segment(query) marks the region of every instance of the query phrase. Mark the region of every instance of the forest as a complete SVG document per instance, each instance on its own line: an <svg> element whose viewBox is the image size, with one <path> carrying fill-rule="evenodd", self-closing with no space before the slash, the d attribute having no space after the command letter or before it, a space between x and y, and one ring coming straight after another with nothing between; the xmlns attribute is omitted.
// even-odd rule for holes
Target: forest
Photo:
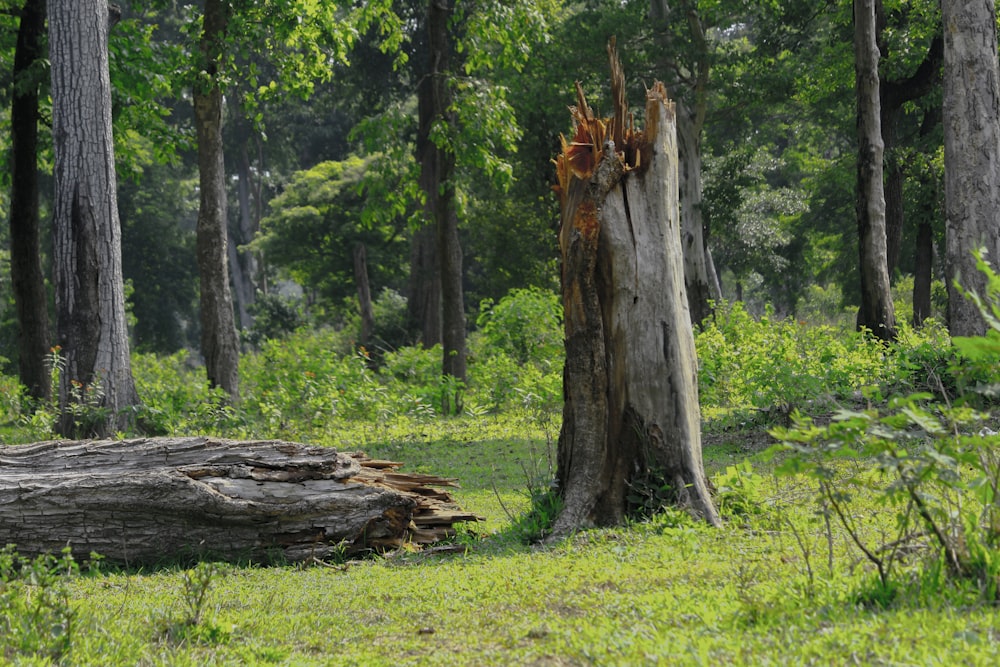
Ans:
<svg viewBox="0 0 1000 667"><path fill-rule="evenodd" d="M0 180L0 361L0 524L0 634L0 664L288 665L995 664L1000 658L1000 419L996 411L1000 364L1000 76L995 5L947 0L500 0L200 0L0 0ZM17 454L90 442L137 448L169 438L208 438L240 443L295 442L339 452L445 485L463 517L427 538L364 543L327 539L313 557L274 546L233 559L205 539L154 560L91 551L15 519L37 483ZM634 288L618 286L608 202L594 194L604 164L616 169L636 258ZM668 248L650 253L635 182L652 181L664 159ZM617 311L619 293L667 311ZM58 526L71 507L57 507L38 526ZM220 544L237 532L219 524Z"/></svg>

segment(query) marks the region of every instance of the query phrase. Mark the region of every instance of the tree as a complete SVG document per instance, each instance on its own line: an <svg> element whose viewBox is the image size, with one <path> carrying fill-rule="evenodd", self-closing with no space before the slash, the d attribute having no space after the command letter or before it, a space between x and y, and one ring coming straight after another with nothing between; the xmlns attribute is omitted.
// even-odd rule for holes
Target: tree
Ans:
<svg viewBox="0 0 1000 667"><path fill-rule="evenodd" d="M572 110L577 130L556 161L562 212L559 236L563 264L562 285L565 330L564 415L558 446L557 484L564 504L552 530L558 536L582 527L620 523L632 509L629 498L639 496L639 508L661 502L666 487L675 502L686 506L712 524L720 523L709 494L701 458L700 421L694 341L684 282L678 202L678 170L675 108L658 81L647 95L644 132L634 129L625 102L624 77L612 44L610 48L614 115L605 122L594 117L579 87L577 104Z"/></svg>
<svg viewBox="0 0 1000 667"><path fill-rule="evenodd" d="M200 186L200 205L197 228L197 253L201 287L200 296L201 348L210 385L222 388L234 402L239 396L239 343L234 320L228 268L228 239L226 181L222 134L223 94L219 79L229 23L230 4L225 0L205 0L199 49L201 57L199 77L194 86L193 99L197 137Z"/></svg>
<svg viewBox="0 0 1000 667"><path fill-rule="evenodd" d="M948 322L952 336L985 336L987 327L976 305L962 295L958 283L968 291L985 294L985 278L975 267L974 250L985 246L989 257L996 261L1000 256L1000 73L998 67L997 32L994 0L959 1L941 0L944 31L944 79L943 114L945 161L946 251L949 301Z"/></svg>
<svg viewBox="0 0 1000 667"><path fill-rule="evenodd" d="M133 417L129 410L139 402L131 371L122 274L121 237L117 206L111 115L111 93L106 39L114 16L105 0L52 0L49 5L50 51L52 78L55 195L53 220L54 238L54 264L58 339L64 362L58 391L63 413L58 429L64 436L76 436L81 427L98 435L109 435L126 429ZM80 402L83 408L98 408L87 423L78 422Z"/></svg>
<svg viewBox="0 0 1000 667"><path fill-rule="evenodd" d="M436 135L453 136L456 120L452 105L449 77L452 45L449 38L449 26L455 10L451 0L429 0L427 22L429 53L429 68L418 89L419 111L419 125L417 148L421 170L421 183L426 199L427 218L434 226L436 233L436 258L439 269L441 316L441 339L443 350L442 374L464 383L466 376L465 318L464 310L462 249L459 241L455 175L456 156L453 147ZM443 405L444 414L461 411L461 397L455 394L454 405Z"/></svg>
<svg viewBox="0 0 1000 667"><path fill-rule="evenodd" d="M270 202L271 213L262 220L262 230L251 246L269 259L269 263L307 289L310 297L318 306L333 309L339 307L347 297L363 292L361 277L358 272L356 247L364 247L365 281L370 277L376 292L385 287L396 287L402 279L404 239L400 233L401 224L366 223L362 215L366 198L378 195L359 189L370 162L352 156L346 160L323 162L310 169L294 173L282 192Z"/></svg>
<svg viewBox="0 0 1000 667"><path fill-rule="evenodd" d="M50 343L48 317L48 303L41 263L39 237L39 185L37 159L38 141L40 66L44 60L43 41L46 7L45 0L26 0L21 12L13 70L14 86L11 111L11 196L10 207L11 277L19 327L18 359L20 380L32 397L47 398L50 392L49 372L45 365Z"/></svg>
<svg viewBox="0 0 1000 667"><path fill-rule="evenodd" d="M894 312L890 288L888 269L883 168L883 155L884 145L882 136L878 65L879 53L876 41L876 21L875 0L854 0L855 54L858 148L857 171L857 215L862 304L858 316L857 326L866 328L882 340L892 340L896 336Z"/></svg>

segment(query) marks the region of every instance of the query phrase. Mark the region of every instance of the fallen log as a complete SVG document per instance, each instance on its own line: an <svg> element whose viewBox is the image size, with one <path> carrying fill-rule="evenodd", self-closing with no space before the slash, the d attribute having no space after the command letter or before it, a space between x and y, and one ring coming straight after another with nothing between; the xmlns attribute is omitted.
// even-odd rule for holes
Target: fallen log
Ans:
<svg viewBox="0 0 1000 667"><path fill-rule="evenodd" d="M430 544L454 535L454 523L478 520L475 515L461 511L443 487L458 486L453 479L398 471L402 464L285 441L240 441L199 437L83 441L51 441L19 446L0 446L0 545L13 544L27 557L71 547L75 557L87 557L92 551L117 564L145 565L204 558L295 562L369 550L387 550L407 543Z"/></svg>

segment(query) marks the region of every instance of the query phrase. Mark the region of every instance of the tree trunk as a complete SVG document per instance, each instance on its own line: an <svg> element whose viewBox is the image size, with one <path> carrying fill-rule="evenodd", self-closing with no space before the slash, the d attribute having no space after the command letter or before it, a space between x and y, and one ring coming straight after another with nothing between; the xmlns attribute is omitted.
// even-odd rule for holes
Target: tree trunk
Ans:
<svg viewBox="0 0 1000 667"><path fill-rule="evenodd" d="M700 325L712 312L709 302L712 297L711 279L709 278L704 239L704 225L702 213L702 188L700 142L701 127L685 112L684 106L679 104L676 124L679 158L680 192L679 196L682 246L686 292L693 324Z"/></svg>
<svg viewBox="0 0 1000 667"><path fill-rule="evenodd" d="M414 233L411 247L410 268L407 308L408 325L412 332L419 332L420 342L426 349L442 342L440 264L438 260L438 248L436 228L433 224L428 223Z"/></svg>
<svg viewBox="0 0 1000 667"><path fill-rule="evenodd" d="M227 257L228 238L226 190L222 129L223 96L218 82L218 68L228 25L228 3L223 0L206 0L201 45L203 75L193 91L193 100L198 147L200 190L200 206L197 225L197 251L200 279L201 346L210 385L223 388L233 402L239 398L238 374L239 344L235 326Z"/></svg>
<svg viewBox="0 0 1000 667"><path fill-rule="evenodd" d="M252 251L239 249L253 240L259 228L260 188L255 184L248 149L250 134L248 130L241 138L239 153L237 176L237 185L239 212L238 224L229 233L229 258L240 329L249 330L254 325L250 309L255 300L256 292L255 277L258 271L257 259Z"/></svg>
<svg viewBox="0 0 1000 667"><path fill-rule="evenodd" d="M888 272L883 166L883 141L881 132L878 63L878 50L876 41L875 0L854 0L858 151L857 182L857 213L859 240L859 262L861 281L861 306L858 316L858 326L867 328L880 339L891 340L897 335Z"/></svg>
<svg viewBox="0 0 1000 667"><path fill-rule="evenodd" d="M944 31L944 83L943 112L945 163L946 250L947 282L949 297L949 329L953 336L985 335L987 327L977 307L956 289L956 280L966 290L985 295L985 278L975 267L974 250L984 246L992 263L1000 260L1000 115L1000 95L995 8L993 0L941 0Z"/></svg>
<svg viewBox="0 0 1000 667"><path fill-rule="evenodd" d="M678 201L678 169L675 108L662 84L656 83L647 98L644 134L630 126L624 96L624 77L612 44L610 48L615 115L606 122L594 118L578 85L578 105L573 110L577 130L572 143L566 143L557 163L562 214L559 240L563 263L562 283L566 348L563 427L559 437L557 481L564 506L553 527L553 535L563 535L581 527L618 524L635 508L628 498L658 499L665 484L675 500L711 523L719 524L702 467L696 361L691 319L685 290Z"/></svg>
<svg viewBox="0 0 1000 667"><path fill-rule="evenodd" d="M931 294L933 254L933 234L931 224L927 222L921 222L919 226L916 241L915 268L913 292L913 325L918 328L932 315Z"/></svg>
<svg viewBox="0 0 1000 667"><path fill-rule="evenodd" d="M451 135L455 120L451 110L451 95L449 86L450 62L449 24L454 10L449 0L430 0L428 11L428 38L430 65L428 74L423 80L418 91L420 124L417 146L421 167L421 184L427 198L427 212L437 231L437 259L440 267L441 305L441 340L443 348L443 374L461 382L466 380L465 318L464 308L462 251L459 240L454 178L455 156L450 147L438 143L433 137L434 132L444 129ZM444 396L443 413L458 412L462 409L460 392Z"/></svg>
<svg viewBox="0 0 1000 667"><path fill-rule="evenodd" d="M897 80L881 78L879 88L881 130L885 155L890 156L885 185L887 254L888 271L891 278L898 264L904 224L903 187L905 175L902 160L897 156L891 156L897 145L897 127L904 104L930 94L941 81L941 66L943 55L943 38L939 34L933 38L924 59L911 76ZM876 1L876 13L877 43L882 58L888 56L887 47L883 39L885 28L885 15L881 0Z"/></svg>
<svg viewBox="0 0 1000 667"><path fill-rule="evenodd" d="M374 315L368 274L365 244L357 243L354 248L353 259L355 283L357 288L361 321L360 342L363 345L368 343L374 331Z"/></svg>
<svg viewBox="0 0 1000 667"><path fill-rule="evenodd" d="M132 407L139 403L131 370L122 273L121 234L117 205L107 45L109 25L108 3L103 0L52 0L49 4L50 46L55 160L54 259L58 339L64 360L59 390L62 413L58 431L69 437L110 434L126 429L133 421Z"/></svg>
<svg viewBox="0 0 1000 667"><path fill-rule="evenodd" d="M26 0L21 13L14 58L11 127L10 271L19 331L18 336L19 379L33 398L49 399L51 386L45 361L51 344L48 319L48 301L40 255L39 228L39 184L37 164L39 103L38 89L40 81L34 80L33 66L44 56L42 40L45 30L46 0Z"/></svg>
<svg viewBox="0 0 1000 667"><path fill-rule="evenodd" d="M232 441L195 437L158 439L51 442L0 448L0 543L15 544L22 555L58 552L68 544L76 556L86 558L93 551L113 562L132 566L161 564L198 558L301 561L361 550L395 548L405 543L428 544L453 535L452 524L477 518L458 509L448 494L427 485L454 486L454 480L395 471L401 464L370 460L362 454L344 454L332 449L279 441Z"/></svg>

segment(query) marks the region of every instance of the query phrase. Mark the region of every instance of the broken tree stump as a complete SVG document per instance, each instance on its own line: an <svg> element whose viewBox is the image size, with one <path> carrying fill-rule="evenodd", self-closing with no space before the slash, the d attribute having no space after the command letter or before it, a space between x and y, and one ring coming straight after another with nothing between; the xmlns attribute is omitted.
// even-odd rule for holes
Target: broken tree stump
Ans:
<svg viewBox="0 0 1000 667"><path fill-rule="evenodd" d="M626 104L624 75L613 41L608 46L614 114L608 119L597 118L587 104L582 87L577 83L577 106L570 107L576 130L556 160L561 212L559 239L562 261L562 298L564 309L565 349L563 422L558 444L557 487L564 503L551 533L555 538L585 527L621 524L631 512L657 505L668 490L670 499L716 526L720 523L704 472L701 451L696 352L684 281L678 201L678 163L675 107L660 81L647 91L644 131L637 128Z"/></svg>
<svg viewBox="0 0 1000 667"><path fill-rule="evenodd" d="M199 437L85 441L47 441L28 445L0 447L0 545L14 544L23 556L59 551L68 545L77 558L95 552L112 562L130 565L157 564L201 558L232 560L300 561L366 550L387 550L406 543L429 544L453 535L453 524L478 518L459 509L448 493L434 487L457 486L454 479L399 472L400 463L367 459L365 455L283 441L239 441Z"/></svg>

